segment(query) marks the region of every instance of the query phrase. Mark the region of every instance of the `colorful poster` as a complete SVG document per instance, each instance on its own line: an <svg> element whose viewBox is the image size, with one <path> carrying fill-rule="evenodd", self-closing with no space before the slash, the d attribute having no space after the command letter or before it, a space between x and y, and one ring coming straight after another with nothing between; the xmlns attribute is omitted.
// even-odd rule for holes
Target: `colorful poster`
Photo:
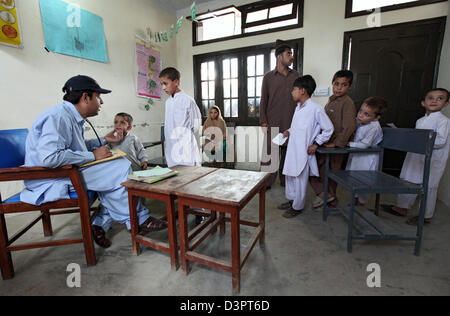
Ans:
<svg viewBox="0 0 450 316"><path fill-rule="evenodd" d="M0 0L0 43L10 46L17 47L22 47L22 43L19 25L19 22L16 5L16 0Z"/></svg>
<svg viewBox="0 0 450 316"><path fill-rule="evenodd" d="M136 39L136 53L138 70L137 89L138 96L152 98L160 99L162 90L159 79L159 75L161 71L161 56L159 48L139 39Z"/></svg>
<svg viewBox="0 0 450 316"><path fill-rule="evenodd" d="M52 52L73 56L105 63L108 62L103 24L102 18L75 5L58 0L40 0L40 7L46 45L47 49Z"/></svg>

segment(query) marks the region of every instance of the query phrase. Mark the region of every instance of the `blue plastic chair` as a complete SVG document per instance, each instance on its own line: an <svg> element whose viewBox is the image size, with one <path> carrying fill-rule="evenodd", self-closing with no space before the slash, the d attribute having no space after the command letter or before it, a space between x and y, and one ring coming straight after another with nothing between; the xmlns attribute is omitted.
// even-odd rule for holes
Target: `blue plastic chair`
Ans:
<svg viewBox="0 0 450 316"><path fill-rule="evenodd" d="M77 166L66 166L52 169L39 167L23 167L25 155L25 147L28 130L24 129L15 130L0 130L0 148L2 152L0 156L0 182L61 178L70 178L77 194L71 194L70 199L56 201L38 206L27 204L20 201L20 193L3 201L0 190L0 266L3 279L10 279L14 277L14 269L10 252L38 248L83 243L87 262L88 265L95 265L96 261L90 222L89 196L84 187ZM82 238L49 241L16 245L15 242L37 223L42 220L45 237L53 235L51 220L51 216L56 215L68 214L71 213L80 213L82 233ZM28 225L10 238L7 229L5 214L14 214L32 211L40 211L39 216ZM58 209L67 209L58 211Z"/></svg>

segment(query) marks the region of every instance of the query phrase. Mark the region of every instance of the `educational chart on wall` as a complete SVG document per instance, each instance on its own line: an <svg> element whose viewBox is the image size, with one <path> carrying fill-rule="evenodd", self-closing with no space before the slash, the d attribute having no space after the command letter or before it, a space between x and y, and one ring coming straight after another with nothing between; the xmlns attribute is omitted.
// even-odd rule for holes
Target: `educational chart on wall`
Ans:
<svg viewBox="0 0 450 316"><path fill-rule="evenodd" d="M20 31L18 15L16 5L16 0L0 0L0 44L16 47L22 47L22 43Z"/></svg>
<svg viewBox="0 0 450 316"><path fill-rule="evenodd" d="M152 98L160 99L162 90L159 79L159 75L161 71L161 56L159 48L140 39L136 38L136 53L138 70L137 83L137 90L138 96Z"/></svg>
<svg viewBox="0 0 450 316"><path fill-rule="evenodd" d="M40 7L46 45L47 49L52 52L73 56L105 63L108 63L103 24L102 18L75 5L58 0L40 0Z"/></svg>

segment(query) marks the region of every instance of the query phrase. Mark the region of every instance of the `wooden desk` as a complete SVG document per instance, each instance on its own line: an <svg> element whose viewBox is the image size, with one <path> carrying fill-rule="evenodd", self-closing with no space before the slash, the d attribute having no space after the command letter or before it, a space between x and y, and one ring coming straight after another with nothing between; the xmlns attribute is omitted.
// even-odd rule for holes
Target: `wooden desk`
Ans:
<svg viewBox="0 0 450 316"><path fill-rule="evenodd" d="M133 252L136 256L140 254L140 244L147 246L166 253L169 253L171 257L171 265L173 270L177 270L179 266L178 259L178 252L177 237L174 202L177 196L173 194L177 189L217 170L213 168L192 167L178 166L170 169L180 171L180 175L152 184L131 180L121 184L128 189L130 212L130 220ZM139 226L136 209L137 201L138 197L154 199L162 201L166 203L166 207L168 226L169 244L157 241L138 234L138 226Z"/></svg>
<svg viewBox="0 0 450 316"><path fill-rule="evenodd" d="M202 177L191 183L178 188L174 191L178 198L180 235L180 250L183 274L187 275L190 269L188 261L193 261L232 273L232 279L233 291L237 294L240 290L240 272L256 242L264 243L265 223L265 181L269 174L255 172L220 169L212 173ZM194 252L195 248L209 235L217 231L217 226L220 225L221 233L225 233L225 221L231 222L231 249L232 259L231 263ZM211 217L208 225L198 226L190 235L188 231L187 215L192 213L188 210L188 205L220 212L219 218ZM259 223L240 220L240 212L257 193L259 193ZM241 261L240 246L240 225L255 227L257 229L252 236ZM198 235L194 240L193 234ZM231 217L226 217L227 212Z"/></svg>

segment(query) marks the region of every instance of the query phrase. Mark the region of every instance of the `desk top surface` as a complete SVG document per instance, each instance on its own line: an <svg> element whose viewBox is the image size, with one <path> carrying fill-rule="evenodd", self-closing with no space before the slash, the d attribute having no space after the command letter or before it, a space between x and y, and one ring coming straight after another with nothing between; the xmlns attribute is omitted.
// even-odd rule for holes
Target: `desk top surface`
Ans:
<svg viewBox="0 0 450 316"><path fill-rule="evenodd" d="M207 202L214 202L222 204L228 204L234 206L239 206L243 204L261 190L261 186L265 186L265 181L269 174L264 172L258 172L224 169L219 169L177 189L174 193L179 197L193 198Z"/></svg>
<svg viewBox="0 0 450 316"><path fill-rule="evenodd" d="M178 175L152 184L150 184L133 180L130 180L121 184L129 189L140 190L157 193L167 194L171 194L180 187L190 183L208 174L216 171L217 169L213 168L197 167L177 166L169 169L176 171L180 171Z"/></svg>

